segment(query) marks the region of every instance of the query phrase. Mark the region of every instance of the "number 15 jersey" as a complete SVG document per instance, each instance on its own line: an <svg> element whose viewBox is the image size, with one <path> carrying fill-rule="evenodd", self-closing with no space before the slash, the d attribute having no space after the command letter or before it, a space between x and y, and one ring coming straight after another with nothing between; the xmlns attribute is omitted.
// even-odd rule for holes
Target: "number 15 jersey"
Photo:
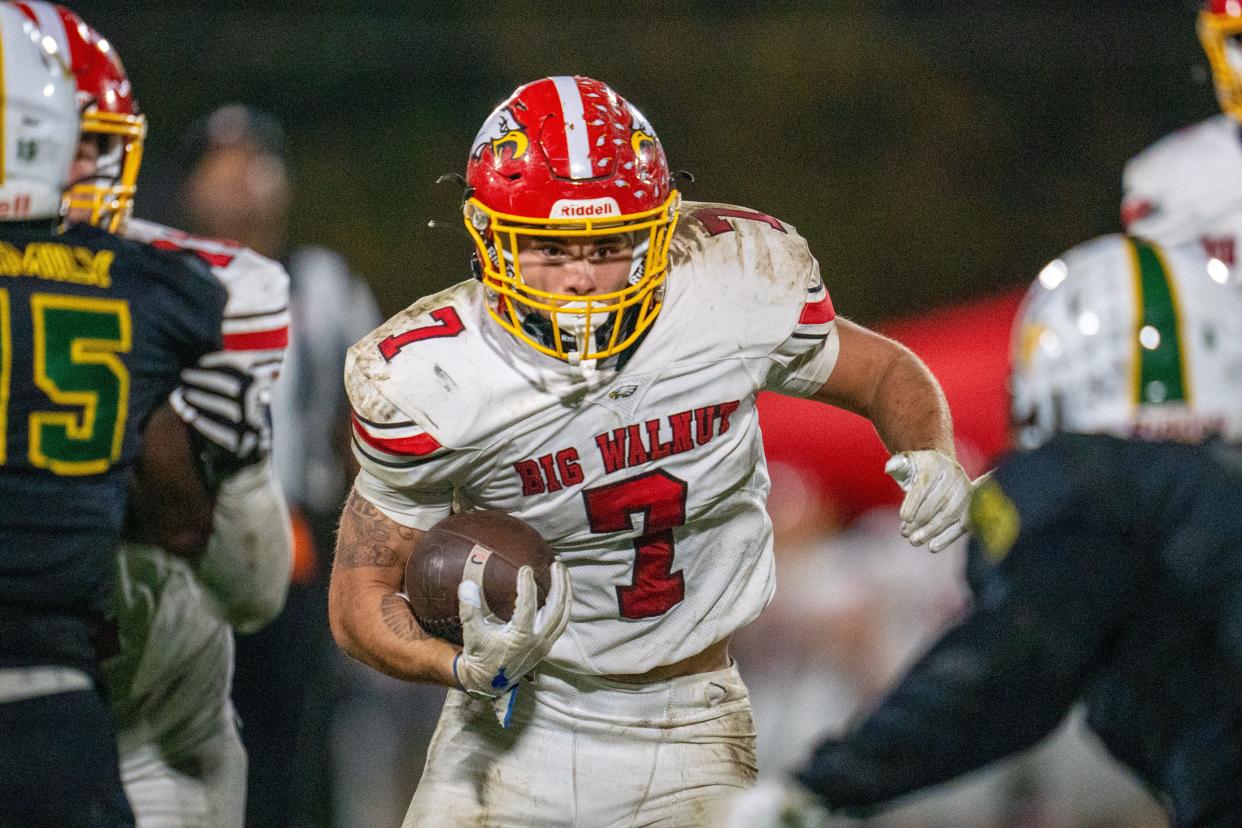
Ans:
<svg viewBox="0 0 1242 828"><path fill-rule="evenodd" d="M61 234L20 225L0 227L0 611L0 665L59 664L94 669L87 625L107 607L115 552L124 516L129 472L138 455L141 431L148 417L178 383L180 371L221 345L221 321L228 293L202 265L119 238L92 226L76 225Z"/></svg>
<svg viewBox="0 0 1242 828"><path fill-rule="evenodd" d="M353 408L354 449L361 466L356 491L400 524L426 529L448 513L454 500L466 508L499 509L527 521L547 539L569 571L574 590L570 624L548 658L560 667L589 674L634 674L694 655L755 618L774 590L771 527L764 507L769 485L755 405L757 392L766 389L806 396L820 389L836 363L837 341L832 304L813 256L793 228L761 213L720 204L685 203L672 245L663 308L652 327L621 368L606 365L587 373L518 343L487 315L485 286L470 280L416 302L350 349L344 376Z"/></svg>

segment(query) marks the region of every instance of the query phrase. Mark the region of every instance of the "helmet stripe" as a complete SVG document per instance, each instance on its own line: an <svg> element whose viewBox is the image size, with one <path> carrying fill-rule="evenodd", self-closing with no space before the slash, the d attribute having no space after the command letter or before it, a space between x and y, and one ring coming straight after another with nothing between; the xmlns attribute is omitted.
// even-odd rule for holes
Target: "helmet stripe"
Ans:
<svg viewBox="0 0 1242 828"><path fill-rule="evenodd" d="M1133 254L1137 312L1135 328L1135 380L1132 399L1138 404L1157 404L1169 402L1190 402L1191 391L1185 369L1185 349L1181 334L1182 328L1174 284L1159 247L1131 237L1130 242Z"/></svg>
<svg viewBox="0 0 1242 828"><path fill-rule="evenodd" d="M554 84L560 101L563 117L565 136L569 157L571 177L575 179L587 179L593 176L591 164L588 129L584 114L584 106L582 96L575 78L570 76L556 76L551 78Z"/></svg>
<svg viewBox="0 0 1242 828"><path fill-rule="evenodd" d="M64 21L56 9L48 2L31 2L22 4L25 10L34 15L36 25L41 35L51 37L56 44L60 57L68 68L76 65L73 61L74 56L66 33Z"/></svg>

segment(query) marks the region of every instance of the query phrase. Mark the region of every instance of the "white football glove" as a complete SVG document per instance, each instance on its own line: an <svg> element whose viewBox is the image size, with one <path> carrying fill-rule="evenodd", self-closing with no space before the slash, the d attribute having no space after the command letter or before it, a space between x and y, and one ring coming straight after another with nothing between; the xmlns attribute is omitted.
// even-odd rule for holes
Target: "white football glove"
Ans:
<svg viewBox="0 0 1242 828"><path fill-rule="evenodd" d="M900 509L902 535L917 547L930 540L929 551L938 553L966 532L971 488L971 481L960 465L948 455L936 450L917 450L893 454L884 469L906 493Z"/></svg>
<svg viewBox="0 0 1242 828"><path fill-rule="evenodd" d="M828 828L831 818L827 810L807 791L792 783L767 780L733 796L724 803L722 813L711 823L722 828Z"/></svg>
<svg viewBox="0 0 1242 828"><path fill-rule="evenodd" d="M567 571L561 562L551 564L551 583L544 606L537 609L537 589L532 569L528 566L521 567L518 574L515 604L511 620L503 624L487 620L483 611L479 584L472 580L464 580L458 585L459 609L462 622L464 647L453 663L454 674L461 688L473 697L494 699L506 693L524 675L545 657L568 623L571 598L571 587Z"/></svg>

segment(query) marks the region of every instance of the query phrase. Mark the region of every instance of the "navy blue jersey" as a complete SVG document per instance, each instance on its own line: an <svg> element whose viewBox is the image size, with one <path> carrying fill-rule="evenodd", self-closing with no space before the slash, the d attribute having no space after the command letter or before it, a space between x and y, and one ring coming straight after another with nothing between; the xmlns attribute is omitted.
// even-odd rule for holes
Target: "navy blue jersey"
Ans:
<svg viewBox="0 0 1242 828"><path fill-rule="evenodd" d="M1100 436L1062 435L1037 450L1008 459L972 502L972 556L985 564L974 568L975 609L962 624L945 634L871 715L843 740L825 742L799 777L835 807L866 807L951 778L1028 747L1053 730L1076 701L1086 702L1088 723L1114 755L1138 775L1165 804L1177 826L1242 825L1242 450L1221 445L1152 444Z"/></svg>
<svg viewBox="0 0 1242 828"><path fill-rule="evenodd" d="M80 664L91 655L82 643L87 623L107 606L112 560L123 521L129 473L138 452L140 431L147 418L177 384L179 373L204 353L221 348L221 321L227 293L204 265L188 257L129 242L90 226L76 226L60 235L45 229L0 224L0 664L63 662Z"/></svg>

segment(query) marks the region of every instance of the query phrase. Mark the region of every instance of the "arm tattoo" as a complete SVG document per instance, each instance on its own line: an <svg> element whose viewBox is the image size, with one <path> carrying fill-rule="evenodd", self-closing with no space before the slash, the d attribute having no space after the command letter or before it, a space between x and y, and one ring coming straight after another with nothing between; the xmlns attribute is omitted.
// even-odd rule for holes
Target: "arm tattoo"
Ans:
<svg viewBox="0 0 1242 828"><path fill-rule="evenodd" d="M338 564L349 568L372 567L390 567L396 565L399 559L399 550L409 545L416 535L415 531L391 521L367 500L351 492L345 508L338 535L335 559Z"/></svg>
<svg viewBox="0 0 1242 828"><path fill-rule="evenodd" d="M432 637L421 627L416 619L407 601L399 595L394 593L388 593L381 598L381 615L385 626L399 638L404 641L411 641L424 640Z"/></svg>

